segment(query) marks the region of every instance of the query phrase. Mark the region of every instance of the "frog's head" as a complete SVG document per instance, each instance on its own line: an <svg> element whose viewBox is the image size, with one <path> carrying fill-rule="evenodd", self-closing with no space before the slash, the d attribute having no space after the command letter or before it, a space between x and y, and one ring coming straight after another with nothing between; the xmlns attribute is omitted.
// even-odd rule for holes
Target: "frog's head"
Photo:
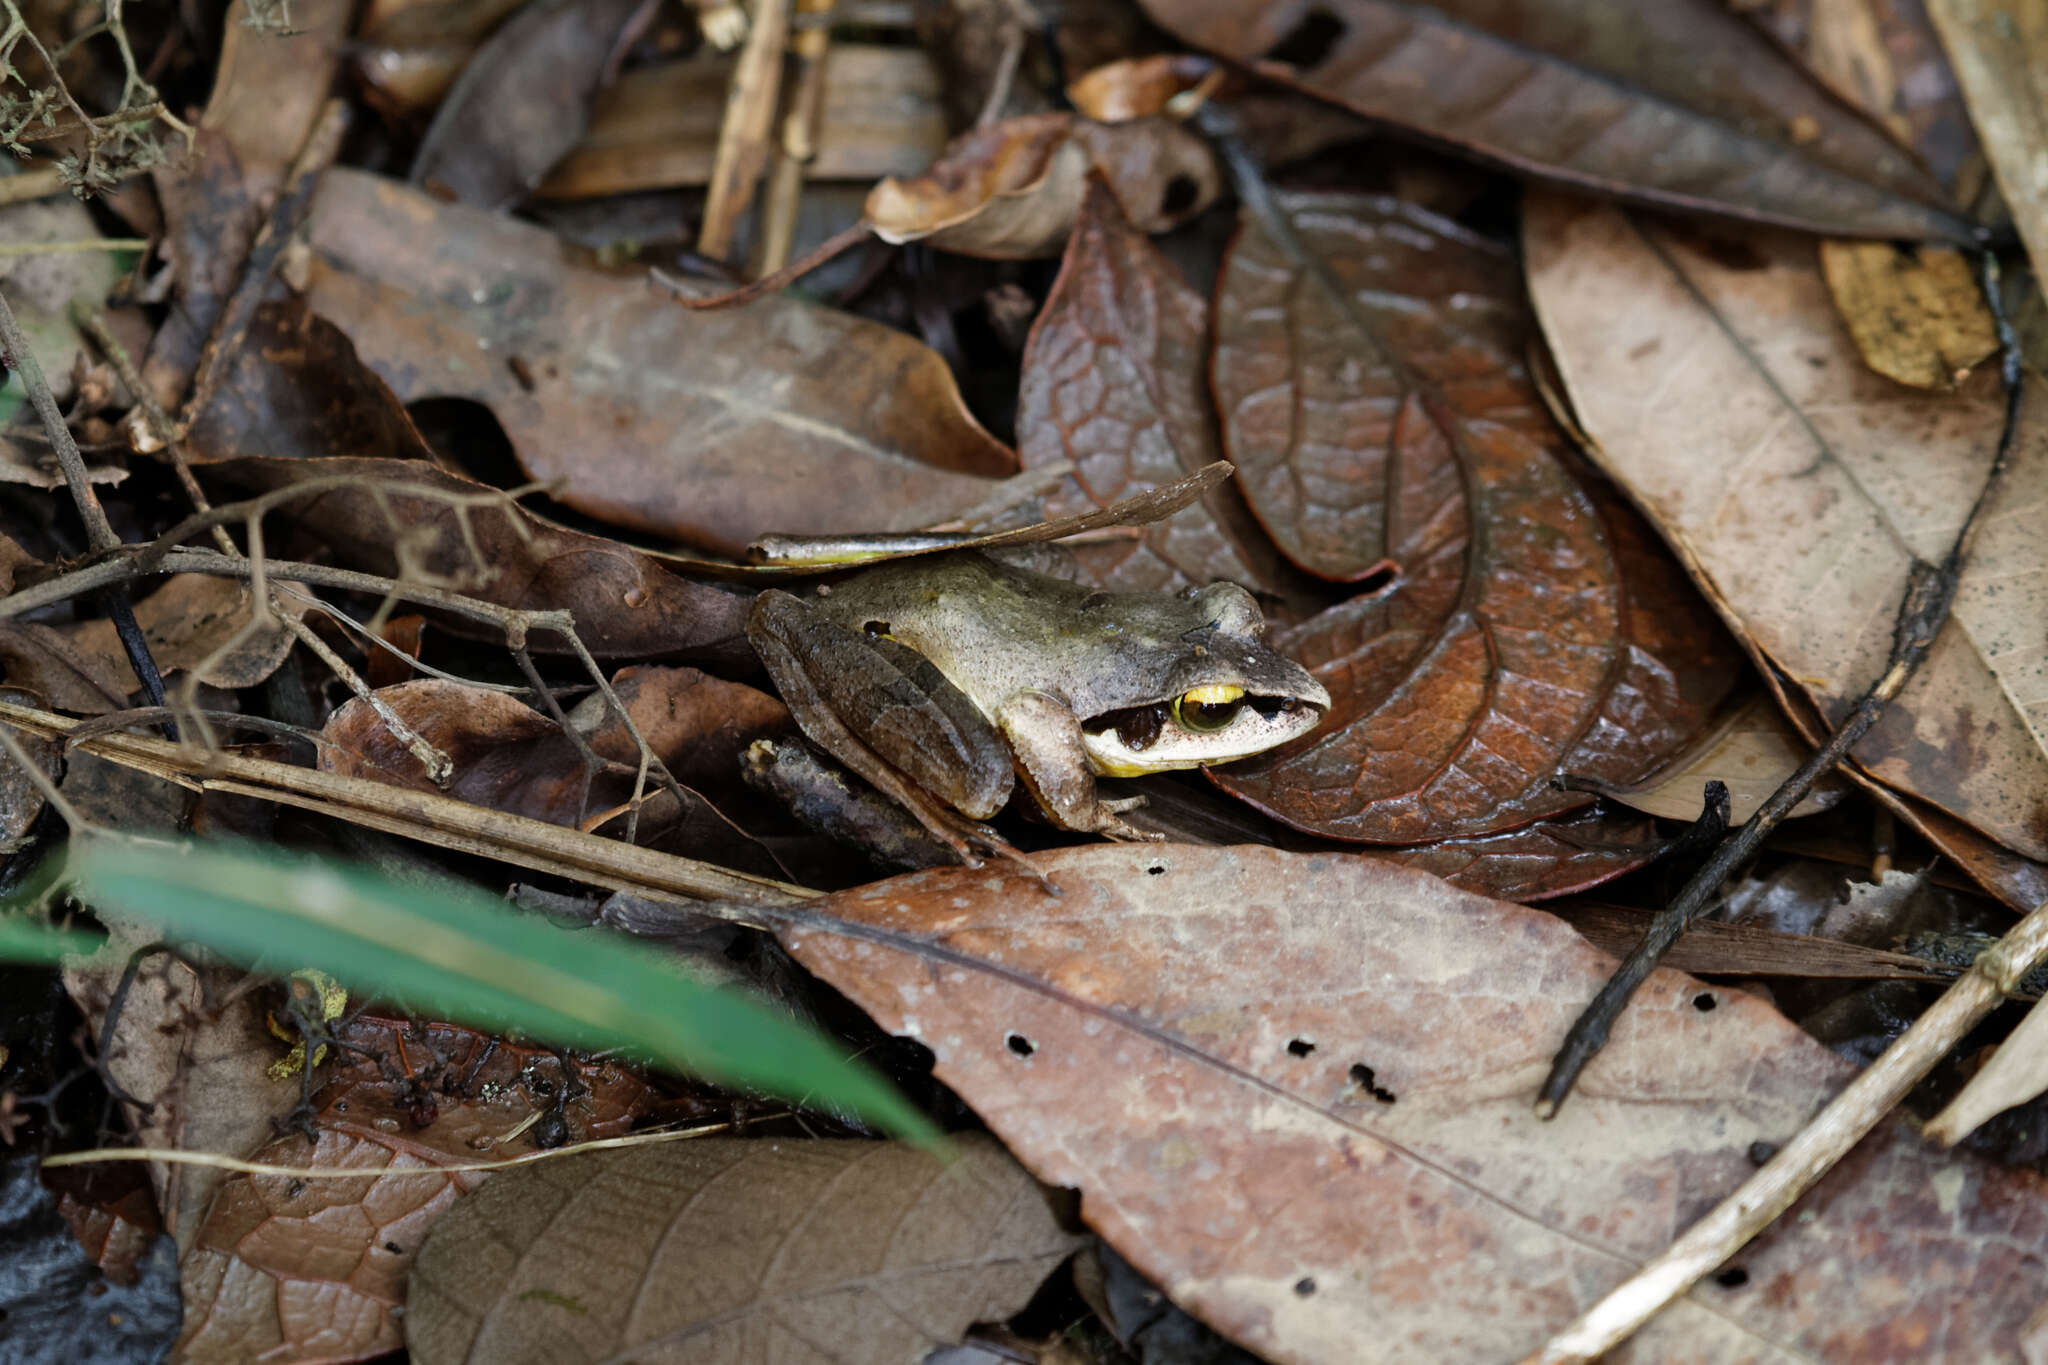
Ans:
<svg viewBox="0 0 2048 1365"><path fill-rule="evenodd" d="M1221 764L1257 754L1305 734L1319 722L1331 704L1329 694L1302 666L1272 649L1265 641L1266 625L1253 595L1234 583L1218 583L1174 597L1146 593L1157 607L1125 603L1120 613L1131 628L1125 643L1145 664L1137 673L1145 680L1125 704L1082 718L1083 742L1092 768L1107 776L1127 776Z"/></svg>

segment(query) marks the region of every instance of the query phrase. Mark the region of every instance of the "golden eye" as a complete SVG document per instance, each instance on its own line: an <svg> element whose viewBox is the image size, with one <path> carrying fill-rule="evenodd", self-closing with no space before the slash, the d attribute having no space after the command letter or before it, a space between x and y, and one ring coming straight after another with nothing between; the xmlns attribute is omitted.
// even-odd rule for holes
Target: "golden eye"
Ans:
<svg viewBox="0 0 2048 1365"><path fill-rule="evenodd" d="M1234 685L1218 684L1193 688L1175 699L1172 704L1173 719L1184 729L1198 733L1214 732L1225 728L1235 720L1245 703L1245 689Z"/></svg>

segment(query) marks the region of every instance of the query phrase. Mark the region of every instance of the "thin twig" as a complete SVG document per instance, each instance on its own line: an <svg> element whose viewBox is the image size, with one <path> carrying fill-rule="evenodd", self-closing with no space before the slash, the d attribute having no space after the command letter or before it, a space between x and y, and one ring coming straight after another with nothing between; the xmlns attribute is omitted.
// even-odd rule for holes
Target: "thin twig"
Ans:
<svg viewBox="0 0 2048 1365"><path fill-rule="evenodd" d="M1552 1118L1590 1060L1597 1055L1631 996L1687 927L1706 907L1723 882L1751 857L1767 835L1872 727L1923 661L1949 615L1962 570L1983 513L2001 482L2018 426L2025 375L2012 329L1997 306L1996 259L1985 255L1985 287L1999 330L2006 395L2003 425L1985 481L1940 565L1913 558L1895 625L1893 645L1885 672L1862 696L1823 747L1802 764L1740 830L1711 857L1645 931L1642 939L1574 1022L1558 1050L1534 1106L1539 1118Z"/></svg>
<svg viewBox="0 0 2048 1365"><path fill-rule="evenodd" d="M1883 1119L1939 1060L1948 1054L1982 1018L2017 990L2025 974L2048 957L2048 903L2043 903L1977 959L1970 970L1767 1163L1659 1255L1527 1359L1526 1365L1582 1365L1604 1355L1739 1250L1789 1207Z"/></svg>

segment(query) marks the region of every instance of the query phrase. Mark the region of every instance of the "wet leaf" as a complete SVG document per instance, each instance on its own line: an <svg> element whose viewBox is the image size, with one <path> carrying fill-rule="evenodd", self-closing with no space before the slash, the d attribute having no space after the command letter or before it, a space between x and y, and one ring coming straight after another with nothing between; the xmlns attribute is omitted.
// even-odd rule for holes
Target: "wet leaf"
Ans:
<svg viewBox="0 0 2048 1365"><path fill-rule="evenodd" d="M141 1280L128 1286L108 1281L88 1258L38 1178L38 1162L28 1153L13 1153L0 1166L0 1315L0 1342L15 1365L123 1365L162 1358L177 1333L180 1311L175 1270L176 1249L168 1238L158 1238L142 1266Z"/></svg>
<svg viewBox="0 0 2048 1365"><path fill-rule="evenodd" d="M1733 214L1844 236L1971 241L1969 224L1946 205L1940 186L1876 126L1813 79L1788 55L1714 0L1674 0L1590 9L1572 0L1448 0L1426 5L1377 0L1145 0L1148 11L1181 38L1370 116L1528 174L1677 207Z"/></svg>
<svg viewBox="0 0 2048 1365"><path fill-rule="evenodd" d="M933 1049L937 1071L1042 1180L1081 1188L1083 1218L1181 1305L1274 1362L1416 1360L1499 1363L1530 1352L1751 1173L1750 1144L1786 1141L1856 1070L1756 999L1665 970L1650 978L1566 1110L1544 1124L1529 1104L1567 1022L1612 964L1560 921L1354 857L1118 846L1067 849L1035 859L1064 892L1057 901L1011 869L931 871L841 893L814 906L827 916L779 931L796 956L894 1030ZM1703 1283L1611 1359L1739 1362L1886 1358L1900 1340L1942 1341L1944 1355L1995 1357L2048 1290L2048 1262L2014 1251L2048 1238L2048 1189L2037 1175L1930 1149L1904 1120L1883 1127L1739 1258L1743 1282ZM1942 1293L1900 1296L1898 1285L1940 1283Z"/></svg>
<svg viewBox="0 0 2048 1365"><path fill-rule="evenodd" d="M1953 64L1985 152L2039 278L2048 272L2048 14L2035 0L1928 0L1927 8Z"/></svg>
<svg viewBox="0 0 2048 1365"><path fill-rule="evenodd" d="M1469 837L1440 838L1410 847L1377 848L1358 855L1437 876L1460 890L1502 900L1533 902L1584 891L1645 865L1664 851L1666 843L1650 820L1591 809L1560 815L1515 829Z"/></svg>
<svg viewBox="0 0 2048 1365"><path fill-rule="evenodd" d="M822 533L900 529L938 520L987 496L985 476L1012 472L1011 453L969 417L946 367L932 351L897 331L782 296L724 313L680 309L641 279L574 264L553 234L503 216L445 204L374 176L338 168L326 175L312 209L309 304L336 322L404 402L435 396L465 397L491 407L527 473L561 501L591 516L732 555L764 532Z"/></svg>
<svg viewBox="0 0 2048 1365"><path fill-rule="evenodd" d="M1209 145L1171 119L1152 117L1107 123L1056 113L1023 116L971 131L956 139L924 175L908 181L886 178L870 194L865 217L877 236L888 242L922 241L940 249L996 259L1024 259L1059 254L1079 218L1093 172L1104 178L1127 217L1145 233L1165 231L1206 208L1221 192L1221 174Z"/></svg>
<svg viewBox="0 0 2048 1365"><path fill-rule="evenodd" d="M1928 247L1913 250L1890 243L1829 241L1820 245L1820 260L1831 295L1866 363L1879 374L1915 388L1946 390L1955 389L1973 367L1997 351L1995 323L1983 299L1972 263L1956 250Z"/></svg>
<svg viewBox="0 0 2048 1365"><path fill-rule="evenodd" d="M180 1268L188 1312L179 1358L194 1364L252 1359L361 1360L400 1348L406 1278L431 1227L467 1192L496 1177L491 1172L378 1180L312 1180L236 1173L227 1178L203 1223L188 1240ZM312 1100L317 1142L295 1134L262 1143L248 1159L267 1164L328 1170L412 1171L521 1156L537 1150L535 1120L554 1115L562 1143L623 1135L653 1099L646 1085L612 1062L583 1062L575 1071L583 1093L566 1103L560 1054L510 1044L444 1024L409 1025L363 1016L339 1026L339 1037L356 1049Z"/></svg>
<svg viewBox="0 0 2048 1365"><path fill-rule="evenodd" d="M1737 248L1635 222L1616 210L1583 208L1547 198L1531 202L1525 229L1532 290L1577 412L1598 444L1596 456L1657 523L1724 615L1834 722L1884 668L1911 555L1939 562L1984 482L2003 415L1998 377L1986 370L1946 397L1906 391L1868 372L1833 313L1807 243L1752 232ZM1915 677L1854 752L1858 763L1887 783L1928 799L2028 857L2048 857L2048 769L2038 647L2044 546L2026 514L2048 488L2048 429L2038 401L2028 404L2006 476L1966 565L1953 616Z"/></svg>
<svg viewBox="0 0 2048 1365"><path fill-rule="evenodd" d="M415 1268L406 1318L408 1347L420 1365L486 1359L510 1365L570 1365L628 1356L639 1361L843 1362L847 1365L896 1365L956 1341L977 1321L1000 1321L1021 1309L1043 1279L1084 1240L1062 1230L1037 1183L992 1140L967 1134L946 1160L904 1145L854 1141L705 1140L590 1154L498 1176L439 1225Z"/></svg>
<svg viewBox="0 0 2048 1365"><path fill-rule="evenodd" d="M410 181L445 199L486 208L505 208L523 199L582 135L599 85L618 58L620 45L647 0L542 0L521 9L478 48L442 102L415 155Z"/></svg>
<svg viewBox="0 0 2048 1365"><path fill-rule="evenodd" d="M1125 220L1107 185L1092 185L1059 274L1027 342L1018 401L1019 455L1027 469L1071 460L1076 472L1045 500L1049 518L1081 514L1181 479L1222 458L1206 389L1207 306L1144 235ZM1076 559L1092 581L1119 590L1170 588L1230 579L1253 585L1265 581L1257 566L1270 559L1232 486L1224 485L1133 539L1075 548Z"/></svg>
<svg viewBox="0 0 2048 1365"><path fill-rule="evenodd" d="M1552 789L1559 772L1625 785L1652 773L1688 744L1733 680L1733 650L1632 514L1582 481L1521 360L1531 331L1516 270L1504 252L1423 211L1383 197L1293 194L1279 198L1306 255L1297 258L1248 216L1220 280L1214 371L1228 449L1242 467L1247 500L1284 550L1306 569L1340 580L1390 568L1389 585L1323 611L1278 638L1332 693L1333 707L1316 733L1294 745L1211 774L1227 789L1293 825L1336 838L1391 844L1492 833L1585 804L1586 796Z"/></svg>

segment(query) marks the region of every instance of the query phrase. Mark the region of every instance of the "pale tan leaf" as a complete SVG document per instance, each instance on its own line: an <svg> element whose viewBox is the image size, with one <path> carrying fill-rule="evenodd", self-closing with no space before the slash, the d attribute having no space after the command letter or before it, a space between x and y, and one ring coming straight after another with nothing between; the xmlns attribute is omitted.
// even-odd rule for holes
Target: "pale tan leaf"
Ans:
<svg viewBox="0 0 2048 1365"><path fill-rule="evenodd" d="M1997 351L1997 335L1970 261L1953 248L1911 248L1883 242L1823 241L1819 254L1830 293L1865 361L1874 371L1905 385L1950 391L1964 380L1971 369Z"/></svg>
<svg viewBox="0 0 2048 1365"><path fill-rule="evenodd" d="M2004 415L1998 376L1986 369L1951 395L1919 394L1868 372L1831 307L1809 241L1752 230L1733 240L1637 222L1618 210L1534 195L1525 214L1525 244L1533 296L1569 393L1603 466L1650 516L1727 619L1812 699L1832 725L1883 670L1910 562L1941 560L1985 481ZM2039 627L2048 614L2048 543L2038 533L2036 510L2048 495L2048 407L2029 403L1996 501L1988 508L1949 621L1920 671L1853 755L1880 780L1931 801L2027 857L2048 857L2048 656Z"/></svg>
<svg viewBox="0 0 2048 1365"><path fill-rule="evenodd" d="M1700 817L1705 783L1722 780L1729 789L1731 825L1742 825L1811 752L1768 695L1760 693L1723 716L1693 747L1650 780L1632 787L1603 790L1603 794L1659 818L1690 821ZM1797 817L1830 809L1849 793L1848 784L1838 778L1824 777L1790 814Z"/></svg>
<svg viewBox="0 0 2048 1365"><path fill-rule="evenodd" d="M1971 1080L1926 1126L1925 1133L1930 1139L1949 1146L1962 1140L1995 1115L2028 1102L2048 1091L2048 1010L2038 1001Z"/></svg>
<svg viewBox="0 0 2048 1365"><path fill-rule="evenodd" d="M1988 159L2039 277L2048 274L2048 4L2040 0L1928 0L1928 11L1947 50Z"/></svg>
<svg viewBox="0 0 2048 1365"><path fill-rule="evenodd" d="M958 1339L971 1324L1010 1317L1082 1239L1060 1228L1040 1187L994 1141L971 1135L956 1140L949 1160L903 1144L856 1141L704 1140L589 1154L499 1175L435 1227L414 1268L407 1311L407 1343L418 1365L480 1360L502 1365L566 1365L625 1357L641 1364L898 1365Z"/></svg>
<svg viewBox="0 0 2048 1365"><path fill-rule="evenodd" d="M1083 1218L1177 1302L1272 1362L1503 1363L1521 1358L1752 1173L1751 1144L1784 1142L1856 1071L1756 998L1664 970L1650 978L1558 1118L1540 1122L1530 1106L1558 1038L1613 963L1552 916L1455 891L1436 879L1350 856L1128 844L1066 849L1033 858L1061 896L1014 868L930 871L836 894L779 934L796 955L891 1029L931 1047L938 1072L1041 1179L1081 1189ZM1899 1340L1939 1341L1951 1360L1996 1354L2048 1285L2048 1260L2012 1250L2048 1239L2048 1199L2037 1176L1931 1148L1904 1122L1885 1127L1740 1259L1742 1282L1702 1284L1613 1360L1623 1362L1886 1360Z"/></svg>

